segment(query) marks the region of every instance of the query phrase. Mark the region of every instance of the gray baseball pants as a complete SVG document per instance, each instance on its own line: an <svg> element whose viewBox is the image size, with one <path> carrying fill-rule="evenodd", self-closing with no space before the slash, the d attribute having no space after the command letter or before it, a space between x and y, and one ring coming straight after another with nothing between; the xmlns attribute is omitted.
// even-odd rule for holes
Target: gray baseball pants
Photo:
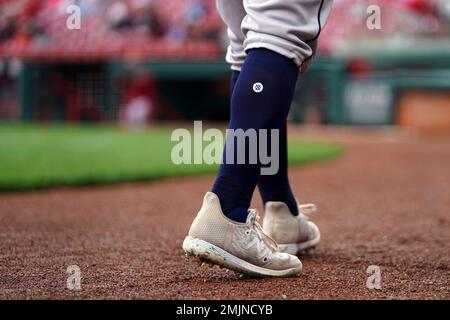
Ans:
<svg viewBox="0 0 450 320"><path fill-rule="evenodd" d="M255 48L267 48L293 60L303 73L316 50L318 37L330 13L332 5L332 0L217 0L217 7L221 16L227 27L227 32L230 43L227 50L226 59L233 70L239 71L245 59L247 50Z"/></svg>

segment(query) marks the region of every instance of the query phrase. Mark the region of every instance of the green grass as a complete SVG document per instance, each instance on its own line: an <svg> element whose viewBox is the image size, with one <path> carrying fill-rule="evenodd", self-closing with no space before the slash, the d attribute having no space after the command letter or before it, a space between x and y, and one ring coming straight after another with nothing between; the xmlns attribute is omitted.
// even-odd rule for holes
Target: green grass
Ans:
<svg viewBox="0 0 450 320"><path fill-rule="evenodd" d="M157 127L140 131L127 130L111 126L66 126L8 125L2 124L0 128L0 191L22 191L55 186L64 186L106 184L128 181L151 180L169 177L214 173L217 169L217 165L174 165L170 159L171 149L176 143L170 141L171 129L167 127ZM289 141L289 163L300 164L313 161L334 158L342 153L342 147L336 144L299 141Z"/></svg>

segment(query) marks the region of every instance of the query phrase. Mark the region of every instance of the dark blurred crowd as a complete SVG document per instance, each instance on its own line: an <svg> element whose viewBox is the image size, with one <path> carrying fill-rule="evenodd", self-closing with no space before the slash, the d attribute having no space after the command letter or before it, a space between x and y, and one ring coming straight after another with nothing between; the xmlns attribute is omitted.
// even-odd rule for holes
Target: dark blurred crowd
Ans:
<svg viewBox="0 0 450 320"><path fill-rule="evenodd" d="M9 41L20 44L32 42L43 48L52 40L57 44L64 43L68 36L64 21L70 16L66 9L71 5L77 5L81 12L82 38L91 40L106 39L111 35L116 38L129 39L135 36L166 40L170 42L179 43L188 40L205 40L225 44L224 27L215 7L215 0L0 0L0 45ZM341 39L347 39L353 35L364 33L368 36L381 36L364 27L368 16L367 9L371 4L381 6L382 22L382 35L389 36L406 34L415 36L434 34L449 34L450 16L450 0L334 0L334 8L327 27L322 34L319 49L323 52L330 52Z"/></svg>
<svg viewBox="0 0 450 320"><path fill-rule="evenodd" d="M214 0L0 0L0 43L10 40L21 41L27 41L48 35L55 21L63 22L70 14L66 9L71 5L77 5L80 10L81 24L94 23L99 32L128 33L130 32L156 38L165 38L171 41L182 41L190 39L213 40L218 39L221 31L221 23L214 6ZM66 25L60 23L59 27Z"/></svg>
<svg viewBox="0 0 450 320"><path fill-rule="evenodd" d="M20 38L24 37L29 38L44 32L44 30L40 27L37 19L36 18L42 5L39 0L23 1L14 1L0 0L0 43L14 38Z"/></svg>

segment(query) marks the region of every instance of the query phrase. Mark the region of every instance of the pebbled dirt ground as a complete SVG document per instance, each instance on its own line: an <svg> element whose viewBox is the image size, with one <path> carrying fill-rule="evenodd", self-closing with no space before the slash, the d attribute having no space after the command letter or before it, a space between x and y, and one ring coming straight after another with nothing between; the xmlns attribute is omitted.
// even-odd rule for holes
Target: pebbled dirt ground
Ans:
<svg viewBox="0 0 450 320"><path fill-rule="evenodd" d="M185 261L181 248L181 243L206 191L212 183L213 176L104 187L48 190L31 193L0 194L0 299L62 299L82 298L209 299L450 299L450 137L420 137L387 131L329 130L324 131L291 129L291 133L304 137L343 141L347 149L346 155L337 160L291 169L292 184L301 201L317 203L319 211L314 219L322 229L323 241L313 253L302 258L305 270L300 277L285 279L242 279L233 273ZM79 265L82 275L81 291L71 291L66 288L66 268L70 265ZM381 267L381 290L371 290L366 287L367 269L371 264ZM257 194L253 204L261 208Z"/></svg>

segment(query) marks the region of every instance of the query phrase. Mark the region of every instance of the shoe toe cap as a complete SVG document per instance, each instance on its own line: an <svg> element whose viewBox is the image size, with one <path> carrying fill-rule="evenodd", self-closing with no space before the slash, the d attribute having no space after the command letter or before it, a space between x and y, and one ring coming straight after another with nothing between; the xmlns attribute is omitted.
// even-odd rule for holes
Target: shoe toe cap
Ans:
<svg viewBox="0 0 450 320"><path fill-rule="evenodd" d="M290 259L290 263L291 267L299 270L300 272L302 268L302 264L299 258L293 255L288 254Z"/></svg>
<svg viewBox="0 0 450 320"><path fill-rule="evenodd" d="M293 255L287 253L281 252L275 252L273 258L271 262L271 267L277 269L281 270L284 269L294 269L300 272L302 268L302 264L299 258Z"/></svg>

